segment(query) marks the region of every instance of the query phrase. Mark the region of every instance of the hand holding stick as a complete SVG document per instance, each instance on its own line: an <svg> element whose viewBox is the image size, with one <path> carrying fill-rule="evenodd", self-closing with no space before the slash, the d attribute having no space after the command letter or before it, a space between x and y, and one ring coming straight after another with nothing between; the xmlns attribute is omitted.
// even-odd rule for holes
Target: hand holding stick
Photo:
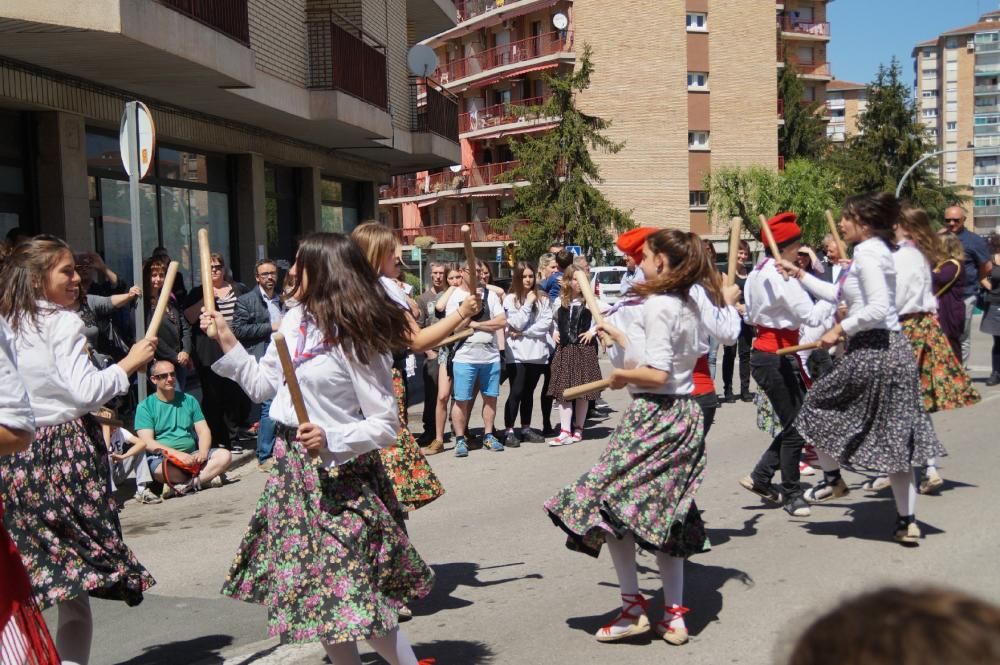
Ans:
<svg viewBox="0 0 1000 665"><path fill-rule="evenodd" d="M446 338L439 344L434 347L436 349L443 347L470 337L475 331L470 328L467 328Z"/></svg>
<svg viewBox="0 0 1000 665"><path fill-rule="evenodd" d="M197 234L199 249L199 254L201 278L203 294L203 307L206 312L211 312L215 311L215 300L214 289L212 284L211 267L211 257L208 230L203 228L199 230ZM206 330L206 334L211 338L215 337L217 333L215 325L213 321Z"/></svg>
<svg viewBox="0 0 1000 665"><path fill-rule="evenodd" d="M284 336L280 333L276 333L272 336L280 361L284 377L296 415L299 425L309 422L308 416L300 388ZM318 451L308 450L311 457L315 459L319 457Z"/></svg>
<svg viewBox="0 0 1000 665"><path fill-rule="evenodd" d="M471 228L467 225L462 225L461 230L463 236L464 250L469 270L469 281L471 292L474 296L478 289L478 262L473 251L471 236Z"/></svg>
<svg viewBox="0 0 1000 665"><path fill-rule="evenodd" d="M611 379L602 379L602 380L591 382L570 388L566 389L563 394L564 401L572 401L582 397L588 393L601 390L610 389L611 383Z"/></svg>
<svg viewBox="0 0 1000 665"><path fill-rule="evenodd" d="M821 342L817 341L804 344L781 348L776 351L776 355L781 356L789 355L797 353L801 351L813 350L821 348Z"/></svg>
<svg viewBox="0 0 1000 665"><path fill-rule="evenodd" d="M830 210L826 210L825 215L830 231L836 243L841 260L847 260L848 258L846 246L840 235L832 214Z"/></svg>
<svg viewBox="0 0 1000 665"><path fill-rule="evenodd" d="M574 274L574 278L578 285L585 302L592 316L594 324L598 326L604 324L604 318L590 283L589 276L584 270L577 270ZM611 337L606 333L602 331L599 334L602 344L606 347L612 343Z"/></svg>
<svg viewBox="0 0 1000 665"><path fill-rule="evenodd" d="M153 315L152 316L145 337L147 339L153 339L157 337L157 333L160 326L171 296L172 290L180 264L176 261L171 261L169 264Z"/></svg>
<svg viewBox="0 0 1000 665"><path fill-rule="evenodd" d="M765 216L762 214L759 216L761 225L762 235L765 239L779 270L783 275L786 282L790 277L781 270L781 263L782 259L781 254L773 235L770 229Z"/></svg>
<svg viewBox="0 0 1000 665"><path fill-rule="evenodd" d="M740 244L740 237L742 229L742 221L740 217L733 217L731 221L730 236L728 255L728 268L727 272L729 285L736 284L736 279L738 267L738 261L737 257Z"/></svg>

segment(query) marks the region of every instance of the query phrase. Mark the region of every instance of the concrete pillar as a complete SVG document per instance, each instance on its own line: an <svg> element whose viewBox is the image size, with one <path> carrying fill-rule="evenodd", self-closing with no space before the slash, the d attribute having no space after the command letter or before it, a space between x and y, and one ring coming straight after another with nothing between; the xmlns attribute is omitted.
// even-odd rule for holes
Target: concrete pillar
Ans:
<svg viewBox="0 0 1000 665"><path fill-rule="evenodd" d="M90 222L90 215L87 172L85 123L82 116L61 112L36 112L36 166L38 195L39 231L61 237L77 250L94 249L94 240Z"/></svg>
<svg viewBox="0 0 1000 665"><path fill-rule="evenodd" d="M312 232L323 230L321 223L321 172L319 168L313 167L303 167L297 169L300 184L298 206L301 236L303 236Z"/></svg>
<svg viewBox="0 0 1000 665"><path fill-rule="evenodd" d="M234 269L234 273L246 284L253 284L253 271L256 261L267 253L265 169L263 155L249 153L235 156L236 184L235 226L237 230L238 246L235 255L239 263Z"/></svg>

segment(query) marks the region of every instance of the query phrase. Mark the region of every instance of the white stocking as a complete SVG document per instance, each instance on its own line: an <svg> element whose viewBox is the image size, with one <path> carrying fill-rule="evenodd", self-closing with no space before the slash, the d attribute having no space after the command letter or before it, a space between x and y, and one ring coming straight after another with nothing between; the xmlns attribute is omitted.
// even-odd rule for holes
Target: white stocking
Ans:
<svg viewBox="0 0 1000 665"><path fill-rule="evenodd" d="M418 665L418 661L413 650L406 637L397 627L386 636L368 639L368 644L384 659L391 665Z"/></svg>
<svg viewBox="0 0 1000 665"><path fill-rule="evenodd" d="M27 651L27 640L21 631L18 622L12 616L6 626L0 633L0 663L14 665L25 665L28 656Z"/></svg>
<svg viewBox="0 0 1000 665"><path fill-rule="evenodd" d="M326 653L331 661L332 665L362 665L357 647L355 642L350 642L331 644L323 641L322 644Z"/></svg>
<svg viewBox="0 0 1000 665"><path fill-rule="evenodd" d="M93 623L88 593L84 593L80 596L58 604L58 624L55 641L63 665L88 665L92 641Z"/></svg>
<svg viewBox="0 0 1000 665"><path fill-rule="evenodd" d="M625 595L639 595L636 558L635 543L632 534L626 534L624 538L618 539L609 535L606 543L614 565L620 588L620 594Z"/></svg>
<svg viewBox="0 0 1000 665"><path fill-rule="evenodd" d="M915 515L916 489L913 472L909 470L907 471L889 474L890 480L898 514L902 516L906 516Z"/></svg>
<svg viewBox="0 0 1000 665"><path fill-rule="evenodd" d="M831 456L818 448L815 451L817 455L819 465L823 471L828 473L840 470L840 464Z"/></svg>
<svg viewBox="0 0 1000 665"><path fill-rule="evenodd" d="M674 557L662 552L657 552L656 558L662 580L664 599L663 603L666 610L675 607L683 607L684 565L684 559L680 557ZM667 611L663 619L669 620L669 626L676 629L686 626L682 615L671 616Z"/></svg>
<svg viewBox="0 0 1000 665"><path fill-rule="evenodd" d="M580 399L575 400L575 430L582 431L585 423L589 404L587 399L580 398Z"/></svg>
<svg viewBox="0 0 1000 665"><path fill-rule="evenodd" d="M573 403L560 400L558 403L558 407L560 419L560 424L562 432L571 433L572 429L573 411Z"/></svg>

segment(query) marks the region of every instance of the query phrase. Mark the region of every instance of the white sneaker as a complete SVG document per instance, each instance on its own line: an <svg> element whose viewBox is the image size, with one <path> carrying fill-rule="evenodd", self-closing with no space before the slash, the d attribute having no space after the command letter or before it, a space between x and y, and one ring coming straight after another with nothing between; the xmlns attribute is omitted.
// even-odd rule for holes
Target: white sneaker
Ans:
<svg viewBox="0 0 1000 665"><path fill-rule="evenodd" d="M135 493L134 498L137 502L144 504L158 504L163 502L163 499L145 487L142 487Z"/></svg>
<svg viewBox="0 0 1000 665"><path fill-rule="evenodd" d="M816 471L814 467L810 466L806 461L800 461L799 467L799 471L801 476L811 476L816 475Z"/></svg>
<svg viewBox="0 0 1000 665"><path fill-rule="evenodd" d="M575 441L573 436L570 432L562 431L559 436L549 441L548 444L551 447L559 447L573 444Z"/></svg>

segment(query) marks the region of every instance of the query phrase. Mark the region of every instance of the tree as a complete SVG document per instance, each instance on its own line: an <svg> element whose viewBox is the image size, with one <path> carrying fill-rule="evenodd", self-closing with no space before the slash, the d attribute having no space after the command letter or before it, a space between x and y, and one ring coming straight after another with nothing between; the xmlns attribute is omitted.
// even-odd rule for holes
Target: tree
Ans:
<svg viewBox="0 0 1000 665"><path fill-rule="evenodd" d="M894 57L889 67L881 65L875 78L867 88L867 108L858 118L858 133L849 139L844 149L831 154L831 163L839 173L843 194L848 195L876 191L894 192L903 174L922 157L934 149L924 126L918 118L917 103L912 97L909 87L902 81L902 71L899 63ZM901 196L926 209L934 216L943 212L944 208L965 201L968 197L961 195L958 187L941 183L936 172L937 160L931 159L911 174L904 185Z"/></svg>
<svg viewBox="0 0 1000 665"><path fill-rule="evenodd" d="M560 76L545 76L552 95L542 107L532 111L542 117L560 118L557 126L539 136L525 136L511 141L510 148L519 166L509 174L510 181L528 181L526 185L514 189L514 202L496 226L512 230L519 257L536 258L556 241L583 246L585 252L599 260L612 250L615 235L635 226L629 214L620 210L607 200L597 187L603 180L589 152L596 149L614 155L625 146L608 138L602 133L611 126L610 121L583 113L576 107L575 95L589 87L593 69L590 45L585 45L575 72ZM528 220L530 224L517 224L521 220Z"/></svg>
<svg viewBox="0 0 1000 665"><path fill-rule="evenodd" d="M741 217L745 228L756 228L758 224L758 215L770 216L776 210L779 193L779 174L773 169L761 166L749 167L723 167L715 169L705 176L703 188L709 193L709 211L711 219L720 220L728 220L733 217Z"/></svg>
<svg viewBox="0 0 1000 665"><path fill-rule="evenodd" d="M826 135L825 123L818 112L821 106L820 102L803 103L804 86L795 65L786 59L778 78L778 98L783 101L784 124L779 127L779 154L785 157L786 161L798 158L818 159L827 152L829 145Z"/></svg>
<svg viewBox="0 0 1000 665"><path fill-rule="evenodd" d="M826 210L831 210L836 214L841 202L838 186L838 175L835 170L824 164L804 159L797 159L787 163L784 171L780 174L776 199L776 206L772 214L786 210L796 212L802 232L803 242L816 248L829 229L825 217Z"/></svg>

